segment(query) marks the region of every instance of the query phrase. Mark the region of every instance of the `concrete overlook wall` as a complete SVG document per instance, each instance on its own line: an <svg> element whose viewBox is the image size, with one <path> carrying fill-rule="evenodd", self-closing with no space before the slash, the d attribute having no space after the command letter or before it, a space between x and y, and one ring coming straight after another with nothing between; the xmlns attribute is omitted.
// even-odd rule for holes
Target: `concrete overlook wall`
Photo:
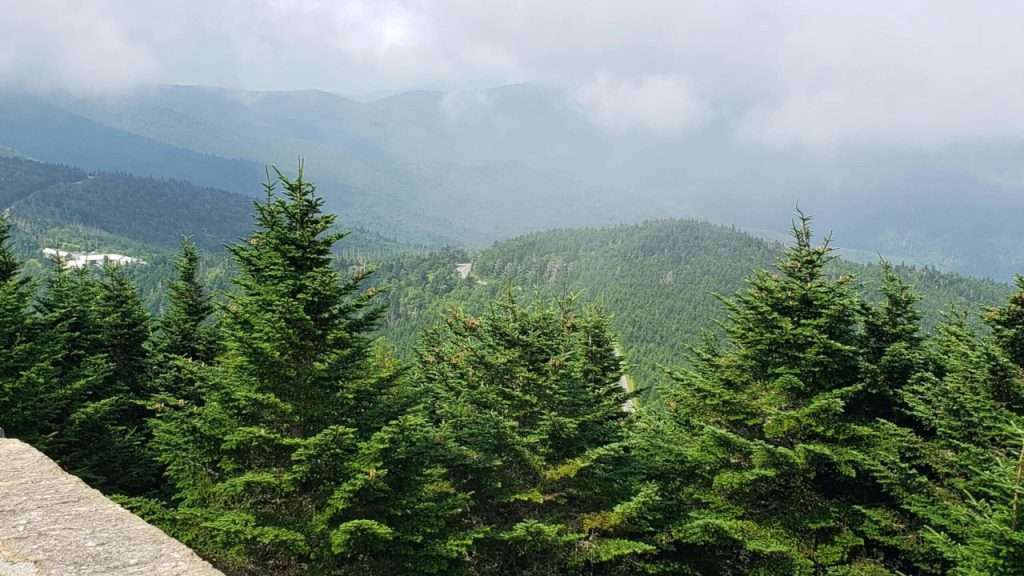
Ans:
<svg viewBox="0 0 1024 576"><path fill-rule="evenodd" d="M119 506L77 478L68 474L43 454L20 441L0 438L0 576L224 576L188 548Z"/></svg>

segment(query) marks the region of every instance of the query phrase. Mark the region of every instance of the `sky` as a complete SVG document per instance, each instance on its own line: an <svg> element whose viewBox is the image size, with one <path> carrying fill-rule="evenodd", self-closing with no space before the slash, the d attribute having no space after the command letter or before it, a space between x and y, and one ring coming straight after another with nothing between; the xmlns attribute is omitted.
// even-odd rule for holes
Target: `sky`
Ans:
<svg viewBox="0 0 1024 576"><path fill-rule="evenodd" d="M770 146L832 147L846 145L932 147L955 143L1019 138L1024 131L1024 5L1015 1L808 1L553 0L374 0L0 0L0 87L91 94L115 93L154 83L213 85L252 90L319 89L360 97L416 89L437 89L470 92L509 83L534 82L556 85L598 125L608 129L679 135L716 121L728 122L740 138Z"/></svg>

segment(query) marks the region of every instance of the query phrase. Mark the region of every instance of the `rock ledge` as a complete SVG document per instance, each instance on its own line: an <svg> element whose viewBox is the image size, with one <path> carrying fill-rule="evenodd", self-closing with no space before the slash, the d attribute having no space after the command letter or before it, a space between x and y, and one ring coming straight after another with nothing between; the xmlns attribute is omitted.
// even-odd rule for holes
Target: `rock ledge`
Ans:
<svg viewBox="0 0 1024 576"><path fill-rule="evenodd" d="M111 501L75 477L68 474L43 454L20 441L0 438L0 576L224 576L185 546Z"/></svg>

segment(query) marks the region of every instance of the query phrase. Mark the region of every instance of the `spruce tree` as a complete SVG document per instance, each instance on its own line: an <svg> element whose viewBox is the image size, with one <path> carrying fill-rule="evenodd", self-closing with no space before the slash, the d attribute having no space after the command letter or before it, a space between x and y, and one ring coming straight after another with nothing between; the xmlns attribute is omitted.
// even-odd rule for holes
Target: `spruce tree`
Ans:
<svg viewBox="0 0 1024 576"><path fill-rule="evenodd" d="M195 404L202 402L203 389L208 386L211 376L210 367L221 348L216 323L211 318L215 310L212 299L200 281L200 255L194 243L188 238L182 240L180 252L175 261L176 277L168 289L167 309L159 320L155 343L154 377L157 394L154 400L156 406L175 405L187 402Z"/></svg>
<svg viewBox="0 0 1024 576"><path fill-rule="evenodd" d="M72 413L91 398L95 378L90 377L106 363L100 350L98 313L95 306L98 296L99 286L94 276L86 269L67 269L60 260L53 262L53 269L35 305L35 313L38 318L40 346L38 359L31 369L33 384L31 393L40 409L34 411L35 431L26 440L55 459L61 460L66 444L61 433Z"/></svg>
<svg viewBox="0 0 1024 576"><path fill-rule="evenodd" d="M45 399L37 396L43 391L34 375L26 373L34 362L37 351L34 324L29 308L32 286L28 280L19 275L20 265L10 246L10 235L11 227L4 215L0 213L0 426L7 434L15 437L30 438L38 434L39 421L45 418L47 410Z"/></svg>
<svg viewBox="0 0 1024 576"><path fill-rule="evenodd" d="M795 242L778 264L778 272L756 271L745 290L724 301L730 317L724 326L726 345L710 343L694 351L692 369L675 372L676 384L665 392L665 409L647 411L634 436L633 451L655 491L639 494L637 519L627 528L635 532L653 531L650 541L661 549L649 568L686 573L741 574L894 574L910 568L913 540L904 536L909 522L893 501L891 483L901 479L886 471L888 461L898 460L899 436L884 440L865 395L862 304L849 277L831 277L827 268L834 257L828 243L813 246L808 218L802 217L794 229Z"/></svg>
<svg viewBox="0 0 1024 576"><path fill-rule="evenodd" d="M200 258L197 246L188 238L182 240L179 254L175 261L176 280L170 285L168 292L168 306L159 322L158 349L162 353L180 357L199 362L210 363L217 352L217 339L209 321L214 309L211 298L202 285L199 278Z"/></svg>
<svg viewBox="0 0 1024 576"><path fill-rule="evenodd" d="M919 297L898 275L888 262L882 261L881 291L884 301L879 305L865 305L863 314L864 324L862 348L864 352L864 389L856 405L865 417L882 418L895 423L907 423L906 408L901 397L901 391L924 367L923 337L920 330L921 315L917 308Z"/></svg>
<svg viewBox="0 0 1024 576"><path fill-rule="evenodd" d="M75 273L93 290L94 300L84 303L89 307L92 337L82 363L77 369L66 375L76 393L68 406L66 418L61 424L59 439L54 442L59 461L74 473L104 492L131 495L142 495L157 489L159 484L159 467L147 448L148 436L144 423L149 413L146 405L153 391L148 344L149 334L149 318L142 306L137 292L123 268L107 264L98 280L87 280L89 273ZM57 337L68 338L62 326L58 324Z"/></svg>
<svg viewBox="0 0 1024 576"><path fill-rule="evenodd" d="M904 397L926 443L923 452L927 483L904 497L905 506L925 520L926 528L921 534L943 557L942 573L962 575L985 574L1012 576L1024 573L1024 416L1014 403L1024 389L1024 380L1000 347L1000 335L990 339L977 336L968 326L964 314L951 315L940 328L931 353L935 371L919 376L905 392Z"/></svg>
<svg viewBox="0 0 1024 576"><path fill-rule="evenodd" d="M256 230L247 241L230 249L238 266L237 287L225 308L225 347L200 402L167 409L154 423L157 444L180 503L168 528L233 574L329 574L446 573L446 562L461 553L459 542L447 540L446 519L459 511L460 499L448 489L442 470L424 465L440 443L421 417L407 410L409 402L391 362L377 362L370 333L380 314L372 290L361 290L364 274L343 278L335 268L331 249L345 235L334 231L334 216L322 213L322 201L300 171L295 180L277 173L282 195L268 182L266 200L256 204Z"/></svg>
<svg viewBox="0 0 1024 576"><path fill-rule="evenodd" d="M96 310L98 314L100 353L105 355L111 366L111 371L107 395L121 395L144 399L150 392L149 355L150 319L140 300L138 292L124 268L116 265L105 265L100 279Z"/></svg>
<svg viewBox="0 0 1024 576"><path fill-rule="evenodd" d="M107 267L99 280L88 268L68 269L58 260L35 309L37 339L31 364L23 371L15 387L20 403L16 412L24 420L18 435L45 452L70 471L104 492L138 495L157 489L160 477L155 461L146 450L147 437L144 430L145 404L151 392L150 383L148 341L148 316L141 306L137 293L122 269Z"/></svg>
<svg viewBox="0 0 1024 576"><path fill-rule="evenodd" d="M991 328L996 342L1013 362L1024 369L1024 276L1018 275L1015 279L1017 290L1004 306L990 310L986 316L986 320Z"/></svg>
<svg viewBox="0 0 1024 576"><path fill-rule="evenodd" d="M605 316L593 310L581 310L571 300L522 306L509 294L478 318L454 311L443 324L423 337L415 378L427 399L431 418L453 445L454 454L449 463L458 490L471 495L470 513L477 537L467 568L474 574L556 574L598 565L646 549L641 543L601 538L601 529L614 505L625 496L627 470L619 468L630 394L621 386L622 366Z"/></svg>

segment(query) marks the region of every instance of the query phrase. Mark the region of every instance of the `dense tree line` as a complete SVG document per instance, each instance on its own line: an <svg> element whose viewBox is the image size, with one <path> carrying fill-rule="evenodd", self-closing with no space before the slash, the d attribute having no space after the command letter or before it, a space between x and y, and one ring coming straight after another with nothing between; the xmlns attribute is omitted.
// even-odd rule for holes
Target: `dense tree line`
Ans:
<svg viewBox="0 0 1024 576"><path fill-rule="evenodd" d="M0 158L0 209L9 209L17 219L34 223L34 229L73 225L103 231L114 236L130 238L139 243L154 247L173 247L183 235L189 234L202 249L216 250L245 236L251 211L251 199L244 196L210 188L199 187L184 181L137 177L121 173L89 173L66 167L16 158Z"/></svg>
<svg viewBox="0 0 1024 576"><path fill-rule="evenodd" d="M612 327L629 358L628 372L645 388L666 380L660 366L678 365L688 343L698 339L706 331L719 331L718 323L726 312L717 296L742 290L750 270L768 266L783 254L786 247L733 229L697 221L667 220L607 228L540 232L501 242L478 253L454 250L382 258L371 282L388 288L383 297L388 303L381 332L396 344L400 354L413 349L420 333L455 305L478 314L510 287L520 293L522 300L559 298L574 293L599 304L612 316ZM894 266L895 273L920 290L922 321L925 331L932 332L950 307L971 308L998 304L1010 295L1004 284L939 272L933 269ZM881 267L834 260L826 266L830 276L845 274L855 277L854 287L870 301L882 300ZM463 280L456 271L456 264L472 262L472 274ZM973 327L981 324L975 316L970 318Z"/></svg>
<svg viewBox="0 0 1024 576"><path fill-rule="evenodd" d="M12 204L36 191L56 185L81 180L87 176L83 171L59 165L38 163L33 161L16 157L0 157L0 208L7 208Z"/></svg>
<svg viewBox="0 0 1024 576"><path fill-rule="evenodd" d="M691 339L655 402L636 404L621 382L625 364L608 314L573 297L524 299L506 287L476 313L456 308L420 335L412 361L400 362L375 332L386 312L381 290L360 266L340 273L332 249L343 238L301 170L293 180L280 174L256 207L256 230L231 248L233 288L219 305L203 285L199 252L189 241L182 244L163 314L151 318L125 269L53 270L37 290L9 247L7 223L0 230L0 425L188 544L231 575L280 574L710 574L1024 574L1024 278L1011 298L986 313L982 332L962 314L950 313L930 337L923 330L917 295L890 265L878 267L878 298L865 297L826 243L815 244L805 217L794 226L794 243L722 302L726 315L720 334Z"/></svg>

